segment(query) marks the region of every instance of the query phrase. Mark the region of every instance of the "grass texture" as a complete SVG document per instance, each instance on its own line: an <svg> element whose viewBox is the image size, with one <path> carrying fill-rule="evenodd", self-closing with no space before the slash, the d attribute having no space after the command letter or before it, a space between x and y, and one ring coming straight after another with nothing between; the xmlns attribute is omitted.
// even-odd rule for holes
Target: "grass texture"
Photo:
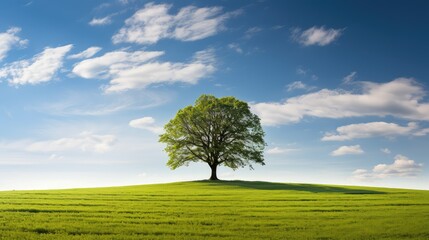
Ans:
<svg viewBox="0 0 429 240"><path fill-rule="evenodd" d="M212 182L206 181L188 182L121 187L82 189L31 191L10 191L0 192L0 239L185 239L367 239L429 239L429 191L303 184L287 184L263 182L225 181Z"/></svg>

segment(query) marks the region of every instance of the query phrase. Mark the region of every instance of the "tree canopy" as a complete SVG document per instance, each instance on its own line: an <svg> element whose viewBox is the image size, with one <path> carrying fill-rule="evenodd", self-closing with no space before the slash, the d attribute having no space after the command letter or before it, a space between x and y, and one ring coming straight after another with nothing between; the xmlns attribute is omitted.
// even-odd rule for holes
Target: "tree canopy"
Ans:
<svg viewBox="0 0 429 240"><path fill-rule="evenodd" d="M265 164L263 152L266 145L264 138L264 132L261 126L259 117L251 112L248 104L233 97L227 97L217 98L211 95L202 95L196 101L194 106L188 106L178 111L175 117L168 122L164 127L165 133L161 135L159 141L167 144L165 150L168 154L169 158L167 164L172 170L184 165L186 166L191 162L205 161L211 168L211 180L217 180L217 167L221 165L229 167L235 170L240 167L248 166L253 170L252 163Z"/></svg>

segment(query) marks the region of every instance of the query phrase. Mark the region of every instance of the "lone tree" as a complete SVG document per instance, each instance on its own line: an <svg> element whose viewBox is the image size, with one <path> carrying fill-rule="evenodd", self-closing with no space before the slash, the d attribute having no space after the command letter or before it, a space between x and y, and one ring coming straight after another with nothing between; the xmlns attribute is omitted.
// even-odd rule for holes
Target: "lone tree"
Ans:
<svg viewBox="0 0 429 240"><path fill-rule="evenodd" d="M188 106L178 111L175 117L164 126L165 133L161 135L159 141L167 144L165 150L169 156L169 160L167 164L171 169L175 169L183 165L187 166L191 162L205 161L211 168L211 175L210 180L218 180L217 175L217 166L222 165L235 169L249 165L252 170L252 162L264 165L264 160L263 151L266 144L263 138L264 132L261 126L259 117L251 112L247 103L232 97L217 98L210 95L202 95L196 101L194 106Z"/></svg>

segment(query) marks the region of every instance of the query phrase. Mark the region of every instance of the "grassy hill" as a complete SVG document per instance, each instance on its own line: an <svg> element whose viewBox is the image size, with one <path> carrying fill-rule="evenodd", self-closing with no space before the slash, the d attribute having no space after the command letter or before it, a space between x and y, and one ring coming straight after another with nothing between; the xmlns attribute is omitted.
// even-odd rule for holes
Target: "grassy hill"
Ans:
<svg viewBox="0 0 429 240"><path fill-rule="evenodd" d="M14 191L0 192L0 239L371 239L429 239L429 191L302 184L286 184L262 182L229 181L215 182L199 181L178 183L106 188L36 191Z"/></svg>

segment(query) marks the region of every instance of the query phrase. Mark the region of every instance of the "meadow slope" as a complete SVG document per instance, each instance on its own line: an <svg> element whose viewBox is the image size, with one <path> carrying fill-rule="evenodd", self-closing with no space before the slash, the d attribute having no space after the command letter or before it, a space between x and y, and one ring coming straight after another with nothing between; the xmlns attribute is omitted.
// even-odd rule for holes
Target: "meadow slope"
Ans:
<svg viewBox="0 0 429 240"><path fill-rule="evenodd" d="M0 192L0 239L202 239L429 239L429 191L301 184L286 184L262 182L225 181L217 182L198 181L177 183L104 188L36 191L10 191Z"/></svg>

